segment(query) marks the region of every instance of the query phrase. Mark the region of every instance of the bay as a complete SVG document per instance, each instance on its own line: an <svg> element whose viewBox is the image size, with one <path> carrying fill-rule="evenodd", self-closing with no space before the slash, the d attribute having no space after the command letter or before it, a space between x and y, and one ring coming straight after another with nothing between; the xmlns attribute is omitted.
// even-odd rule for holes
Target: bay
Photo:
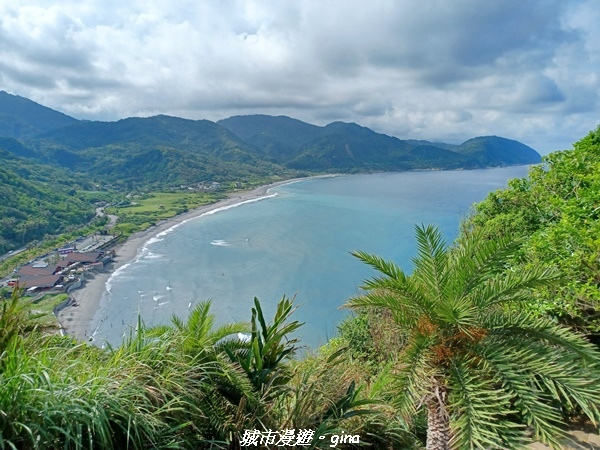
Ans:
<svg viewBox="0 0 600 450"><path fill-rule="evenodd" d="M439 227L449 244L457 237L460 220L467 215L473 203L484 199L490 191L506 186L508 179L526 176L527 166L504 168L464 171L433 171L367 174L308 179L275 188L264 198L193 219L157 236L146 243L134 261L118 269L110 278L96 318L99 324L94 333L95 342L120 343L123 336L136 325L139 314L146 325L167 324L173 314L185 318L192 307L200 301L211 300L217 324L249 320L254 296L259 297L268 318L272 317L278 300L284 295L294 298L298 308L293 317L305 323L298 333L304 345L314 348L336 334L336 327L349 311L339 309L346 300L360 293L361 282L373 272L349 253L356 250L366 251L394 261L409 272L416 249L414 230L415 224L433 224Z"/></svg>

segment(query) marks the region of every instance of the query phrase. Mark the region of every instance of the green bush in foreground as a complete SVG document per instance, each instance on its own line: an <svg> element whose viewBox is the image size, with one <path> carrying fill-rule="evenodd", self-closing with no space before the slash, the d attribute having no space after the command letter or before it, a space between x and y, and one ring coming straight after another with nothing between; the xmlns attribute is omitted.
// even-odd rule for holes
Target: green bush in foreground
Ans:
<svg viewBox="0 0 600 450"><path fill-rule="evenodd" d="M489 194L485 200L476 205L475 211L462 227L467 231L482 230L489 239L505 236L524 239L517 260L512 262L516 270L526 269L530 266L557 266L565 276L560 284L538 291L527 308L547 314L566 324L578 328L600 345L600 126L573 145L573 149L556 152L544 157L544 164L531 167L527 178L511 180L507 188Z"/></svg>
<svg viewBox="0 0 600 450"><path fill-rule="evenodd" d="M561 407L578 408L593 421L599 420L600 384L598 377L600 352L581 335L523 307L531 299L531 289L549 285L557 280L557 272L550 268L532 267L517 272L504 269L506 262L519 246L507 239L485 240L482 232L465 236L455 248L446 247L440 232L432 227L417 227L418 254L414 259L414 273L409 276L393 263L363 252L354 253L357 257L377 270L381 274L365 282L366 293L348 302L350 308L375 308L389 311L397 325L407 336L406 343L398 358L393 378L395 383L395 403L398 413L409 423L423 407L427 413L427 449L516 448L528 440L527 427L532 429L534 437L559 449L562 422Z"/></svg>
<svg viewBox="0 0 600 450"><path fill-rule="evenodd" d="M324 434L341 430L362 432L362 424L351 419L367 412L363 407L373 402L362 399L350 377L337 380L334 387L321 381L322 374L335 369L335 363L326 361L310 370L301 370L288 359L296 350L295 341L286 336L299 325L288 320L292 310L291 300L282 299L273 323L267 323L256 300L254 338L250 343L236 338L239 330L250 331L246 324L234 324L218 328L213 328L214 318L209 312L210 303L201 303L191 313L188 321L173 318L173 326L146 328L140 321L136 331L118 348L100 349L65 337L42 334L29 328L28 314L21 310L17 294L2 303L0 313L0 449L57 449L238 448L243 430L280 430L307 427ZM240 364L239 359L258 350L249 365ZM329 441L315 442L310 448L329 447Z"/></svg>

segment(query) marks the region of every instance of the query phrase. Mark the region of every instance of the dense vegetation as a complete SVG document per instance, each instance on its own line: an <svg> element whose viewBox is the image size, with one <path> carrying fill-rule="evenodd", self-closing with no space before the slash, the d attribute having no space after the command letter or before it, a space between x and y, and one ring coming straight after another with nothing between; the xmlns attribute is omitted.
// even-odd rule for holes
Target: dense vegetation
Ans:
<svg viewBox="0 0 600 450"><path fill-rule="evenodd" d="M250 324L234 324L214 329L209 303L199 304L185 322L174 316L172 325L146 329L142 323L120 348L104 350L65 338L40 333L32 329L17 295L2 303L0 317L0 448L76 449L83 448L121 449L170 448L238 448L254 439L267 439L257 434L271 430L269 439L288 439L290 448L298 442L315 443L312 448L329 448L332 435L367 435L380 433L387 443L405 447L413 438L386 416L386 408L360 396L352 375L338 353L296 362L291 360L298 347L289 334L302 325L290 319L294 307L289 299L283 298L272 321L267 322L256 299ZM249 332L249 340L238 340L236 332Z"/></svg>
<svg viewBox="0 0 600 450"><path fill-rule="evenodd" d="M94 208L87 200L77 195L77 191L88 184L79 177L71 176L62 169L31 163L0 148L0 157L2 161L0 168L0 192L2 200L0 204L0 254L24 245L32 241L42 239L48 235L54 235L85 224L94 217Z"/></svg>
<svg viewBox="0 0 600 450"><path fill-rule="evenodd" d="M515 448L534 437L559 449L561 428L574 417L589 420L596 428L600 417L599 341L600 233L600 127L575 144L573 150L551 154L524 179L510 181L509 188L490 194L465 222L455 245L445 246L435 228L417 228L418 251L412 275L377 256L359 252L355 255L378 271L365 283L364 293L348 303L358 314L341 324L339 335L314 354L297 355L301 344L293 336L302 324L293 320L293 303L284 296L270 322L257 299L249 314L250 322L215 328L209 302L199 304L185 320L173 316L171 325L149 328L140 323L121 347L101 349L47 332L47 312L63 297L52 297L30 306L17 294L0 302L0 449L159 448L241 448L255 443L273 447L287 439L287 449L308 442L307 448L359 448L352 438L359 435L361 447L397 449L426 447L430 449ZM198 192L130 195L116 188L164 187L185 180L193 184L216 181L250 183L293 174L284 165L350 168L352 163L384 164L393 152L425 161L448 161L447 157L501 166L506 142L499 138L477 138L459 146L418 141L401 141L352 124L335 123L321 128L287 118L254 117L246 128L246 118L236 118L237 136L212 123L159 116L147 119L129 119L112 124L69 122L66 127L44 129L38 124L12 126L13 135L0 139L2 192L2 221L23 218L24 224L4 223L12 246L25 242L29 232L47 235L91 220L94 202L109 202L126 221L119 225L125 233L213 198ZM513 159L523 155L516 143L507 151ZM70 223L76 207L80 223ZM27 119L22 113L5 124ZM284 125L287 141L277 134ZM261 124L266 126L261 133L251 134ZM33 309L46 317L30 317ZM204 134L210 142L197 143ZM111 189L102 185L114 179Z"/></svg>
<svg viewBox="0 0 600 450"><path fill-rule="evenodd" d="M506 238L484 240L482 231L465 236L454 248L447 248L440 232L433 227L417 228L418 255L414 259L414 272L409 276L392 262L361 252L354 254L378 271L378 275L365 283L366 293L348 302L351 308L372 308L390 313L397 331L405 340L395 360L394 384L390 384L389 393L400 416L409 424L422 408L427 413L427 449L516 448L528 441L527 424L537 439L557 446L562 422L561 407L579 408L592 420L600 419L600 395L597 374L600 361L600 353L584 337L528 309L532 289L552 285L560 274L551 266L534 266L518 271L506 270L506 263L519 243Z"/></svg>
<svg viewBox="0 0 600 450"><path fill-rule="evenodd" d="M574 145L572 150L554 153L544 158L544 164L531 169L528 178L512 180L508 188L490 194L487 199L476 206L475 213L464 225L466 234L482 229L489 240L508 236L525 239L518 259L513 262L515 271L537 266L557 266L564 275L564 282L558 287L538 291L535 303L530 306L563 322L575 326L590 336L595 342L600 343L600 317L599 313L600 289L600 126Z"/></svg>

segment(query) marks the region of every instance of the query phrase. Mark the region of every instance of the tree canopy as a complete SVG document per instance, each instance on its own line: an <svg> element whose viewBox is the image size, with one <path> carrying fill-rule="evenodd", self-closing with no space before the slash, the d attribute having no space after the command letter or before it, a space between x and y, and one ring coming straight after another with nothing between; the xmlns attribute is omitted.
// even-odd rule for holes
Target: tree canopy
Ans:
<svg viewBox="0 0 600 450"><path fill-rule="evenodd" d="M534 289L551 285L560 277L552 266L531 265L518 271L506 269L506 263L519 247L509 238L484 239L482 231L467 234L456 247L447 247L436 228L429 226L416 228L418 253L414 260L414 271L410 276L394 263L363 252L354 255L377 270L378 274L364 283L366 293L349 301L347 307L384 309L390 311L399 333L406 333L406 341L399 354L395 369L395 407L405 421L411 422L422 407L426 409L428 418L427 449L516 448L527 440L527 424L538 439L557 448L562 418L560 406L577 407L593 420L599 420L600 393L597 375L600 353L582 335L526 308Z"/></svg>
<svg viewBox="0 0 600 450"><path fill-rule="evenodd" d="M564 275L564 282L554 288L539 290L529 307L548 314L563 322L580 328L597 342L600 329L600 316L598 310L600 297L600 126L575 144L571 150L556 152L544 157L543 164L532 167L527 178L511 180L508 188L491 193L483 202L476 205L473 215L464 223L464 229L469 232L482 230L487 239L493 239L506 236L523 238L523 244L517 259L512 262L514 269L519 270L534 266L557 266Z"/></svg>

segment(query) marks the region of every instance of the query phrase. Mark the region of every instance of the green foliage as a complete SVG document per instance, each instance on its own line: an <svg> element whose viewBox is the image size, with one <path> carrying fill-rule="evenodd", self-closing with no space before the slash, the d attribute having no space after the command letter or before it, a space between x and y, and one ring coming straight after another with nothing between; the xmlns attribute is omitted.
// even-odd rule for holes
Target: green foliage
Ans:
<svg viewBox="0 0 600 450"><path fill-rule="evenodd" d="M278 303L276 312L272 323L267 324L259 300L254 298L254 307L252 308L251 333L249 344L247 349L234 351L226 347L226 349L232 361L237 362L246 373L257 390L262 391L268 388L278 387L287 383L291 376L284 365L284 361L292 357L297 351L296 344L299 340L287 337L298 329L302 324L296 321L286 323L294 311L293 300L283 297Z"/></svg>
<svg viewBox="0 0 600 450"><path fill-rule="evenodd" d="M428 412L428 448L444 448L450 444L455 448L516 448L526 440L525 424L532 428L535 437L557 448L562 420L560 405L581 409L593 422L599 419L600 394L597 373L600 356L595 347L579 334L527 309L533 290L542 287L550 287L559 280L558 272L549 267L531 265L518 271L507 269L506 264L518 249L519 243L506 238L484 239L482 231L466 234L455 248L447 248L440 232L432 227L417 227L418 254L414 259L414 272L410 276L394 263L363 252L354 254L380 274L365 282L366 293L348 302L350 308L375 308L389 311L398 327L407 333L407 339L398 360L395 376L395 402L398 413L409 422L422 407Z"/></svg>
<svg viewBox="0 0 600 450"><path fill-rule="evenodd" d="M369 308L364 308L357 311L357 315L348 317L338 325L338 332L339 336L347 346L353 357L360 359L366 369L371 368L377 371L381 365L393 358L403 346L406 337L404 332L396 327L390 314L385 311Z"/></svg>
<svg viewBox="0 0 600 450"><path fill-rule="evenodd" d="M0 207L0 254L21 247L34 240L40 240L45 236L67 231L69 227L80 226L88 222L95 215L92 206L75 195L75 189L81 186L79 178L70 176L60 169L34 164L24 159L12 156L0 149L1 164L0 169Z"/></svg>
<svg viewBox="0 0 600 450"><path fill-rule="evenodd" d="M28 327L26 310L22 302L20 302L20 289L14 289L10 299L4 299L0 301L0 364L4 361L7 356L7 351L13 348L14 344L25 331Z"/></svg>
<svg viewBox="0 0 600 450"><path fill-rule="evenodd" d="M514 271L537 265L555 265L565 274L565 282L558 287L540 290L528 308L532 310L545 313L565 323L578 327L586 333L597 335L600 330L600 316L597 311L600 300L600 207L600 127L575 144L572 150L553 153L544 158L544 165L531 168L528 178L512 180L507 189L492 193L482 202L476 206L474 213L463 226L467 232L482 229L487 238L493 239L504 236L522 237L524 241L518 261L513 261Z"/></svg>
<svg viewBox="0 0 600 450"><path fill-rule="evenodd" d="M340 354L331 355L323 364L290 364L295 342L287 342L286 334L297 330L298 322L287 322L293 310L291 301L283 298L272 321L268 325L257 300L253 309L256 337L253 344L235 339L236 333L248 330L247 324L233 324L215 328L209 302L200 303L192 311L187 322L174 316L172 326L146 328L141 320L120 347L103 349L76 342L70 338L40 333L31 322L24 304L16 291L11 300L3 301L0 318L0 448L13 449L143 449L152 448L201 449L238 448L242 430L278 430L308 427L325 434L346 430L366 436L361 417L378 417L365 408L374 403L366 398L340 366ZM251 349L258 352L246 370L229 356ZM323 441L314 440L311 448L322 448ZM340 378L324 377L329 373Z"/></svg>

